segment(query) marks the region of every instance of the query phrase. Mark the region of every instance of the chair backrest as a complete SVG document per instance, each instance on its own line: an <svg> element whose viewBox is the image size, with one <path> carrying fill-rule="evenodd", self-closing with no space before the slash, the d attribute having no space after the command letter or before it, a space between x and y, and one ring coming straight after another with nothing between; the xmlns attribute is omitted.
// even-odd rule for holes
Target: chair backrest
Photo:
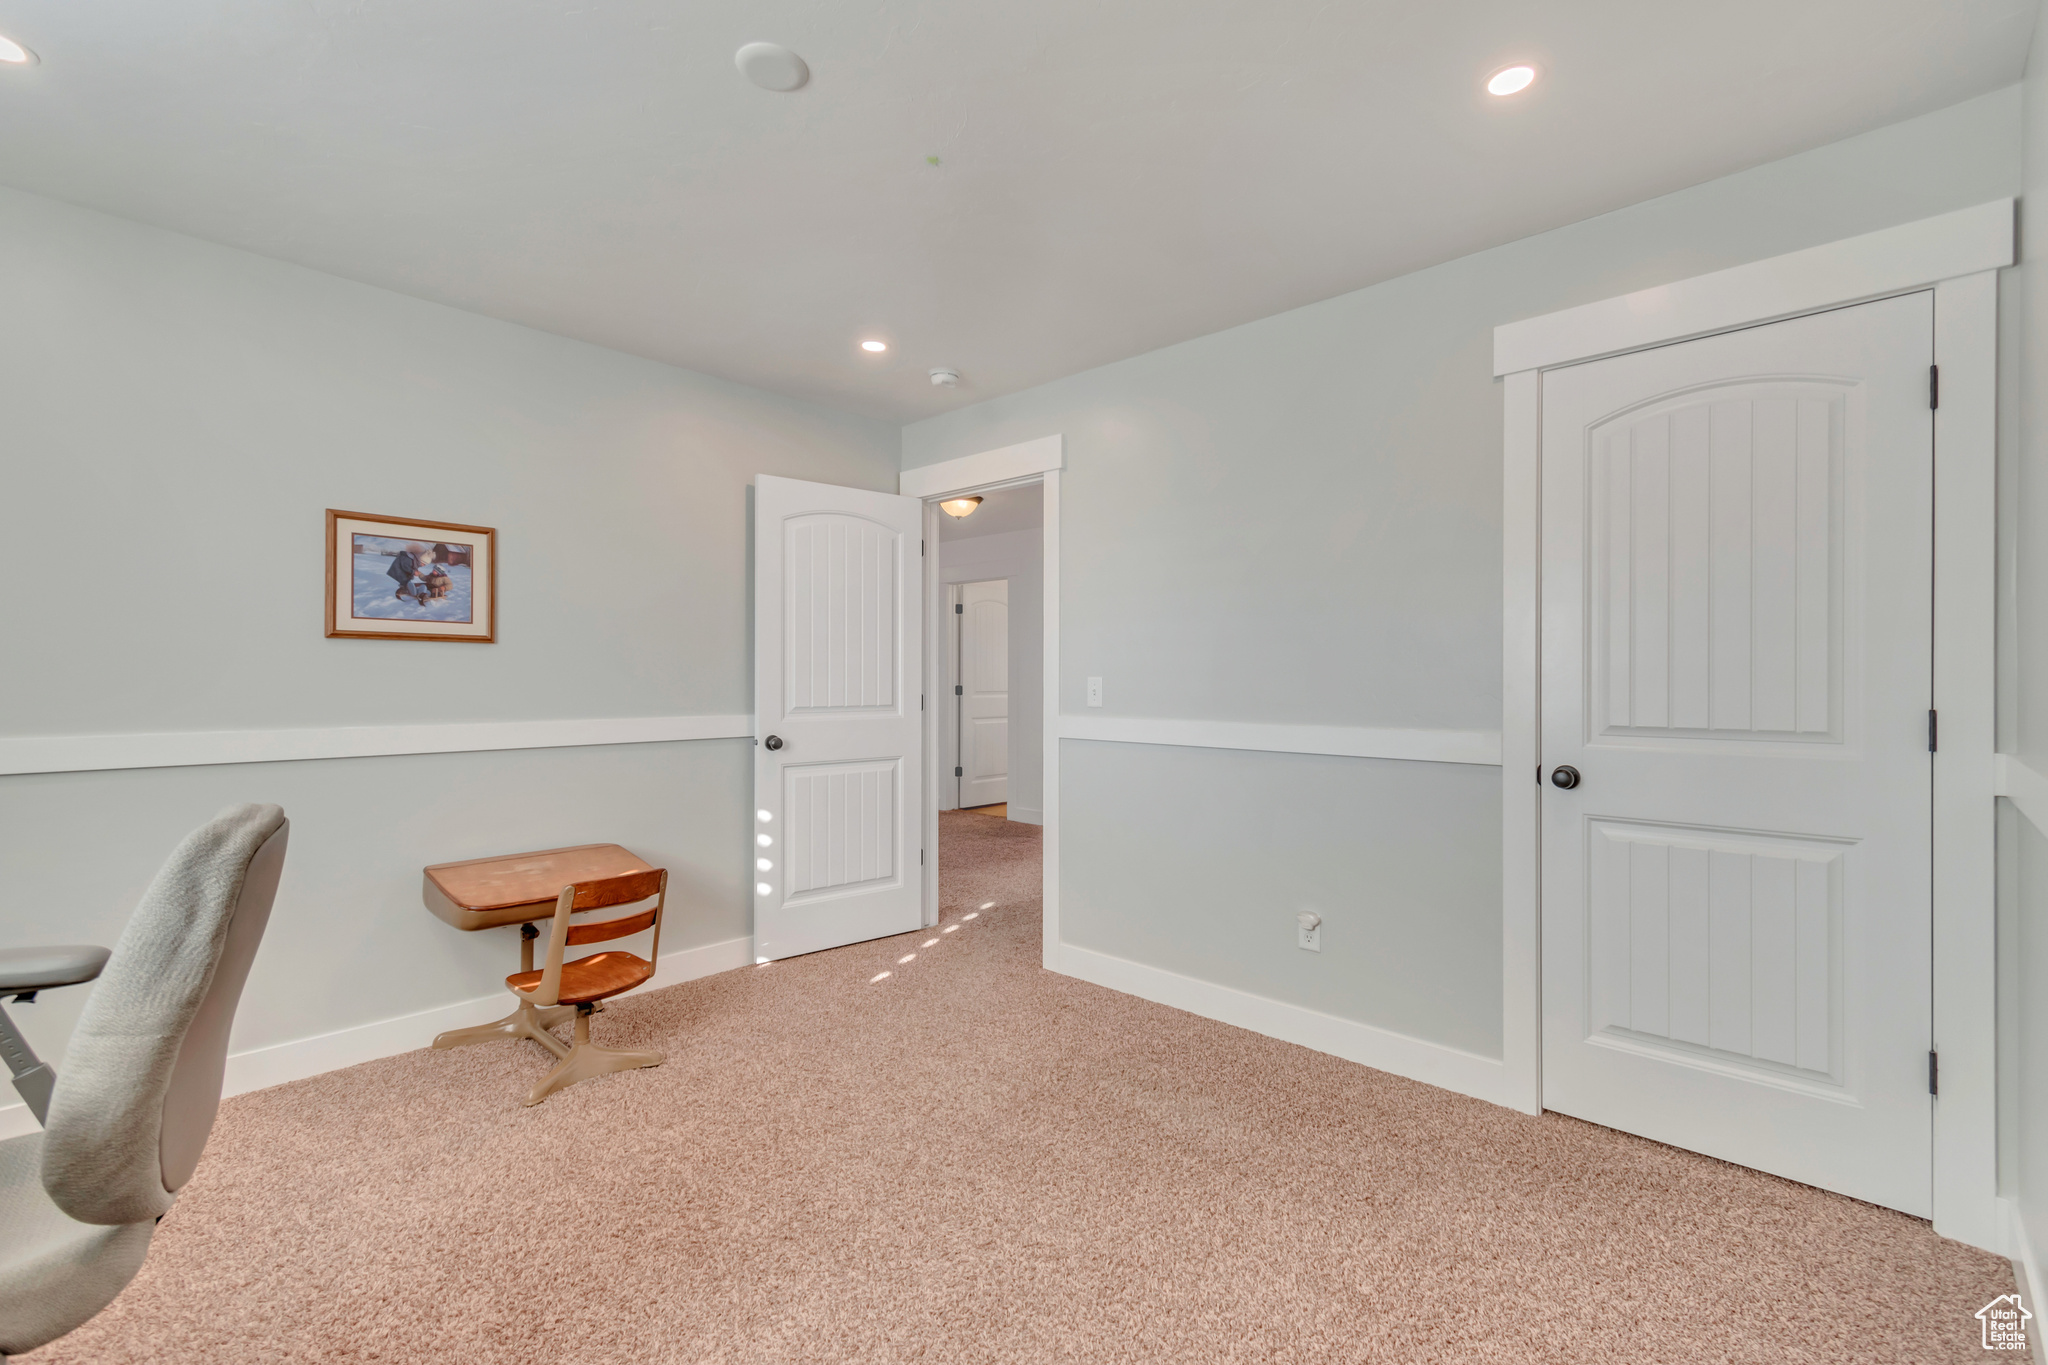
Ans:
<svg viewBox="0 0 2048 1365"><path fill-rule="evenodd" d="M551 1006L558 1001L566 945L606 941L653 928L654 932L649 951L649 961L657 961L667 876L666 869L654 869L565 885L560 893L540 982L531 997L538 1005ZM635 902L653 897L656 904L645 911L600 921L572 924L570 916L576 912Z"/></svg>
<svg viewBox="0 0 2048 1365"><path fill-rule="evenodd" d="M272 804L227 807L174 849L131 917L73 1032L56 1086L42 1142L42 1180L52 1200L72 1218L94 1224L130 1224L160 1217L192 1174L218 1111L230 1024L274 901L290 829L282 810Z"/></svg>
<svg viewBox="0 0 2048 1365"><path fill-rule="evenodd" d="M592 922L572 923L567 928L566 943L573 945L606 941L639 932L657 924L660 915L665 884L665 870L657 869L585 881L563 889L572 896L571 912L575 913L656 898L656 905L635 914Z"/></svg>

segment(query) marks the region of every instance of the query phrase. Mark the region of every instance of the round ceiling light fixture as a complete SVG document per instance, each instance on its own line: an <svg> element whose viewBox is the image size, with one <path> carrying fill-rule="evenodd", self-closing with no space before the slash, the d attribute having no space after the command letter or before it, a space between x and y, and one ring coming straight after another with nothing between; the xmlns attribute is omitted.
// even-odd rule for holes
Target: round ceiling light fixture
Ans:
<svg viewBox="0 0 2048 1365"><path fill-rule="evenodd" d="M877 354L886 352L888 348L887 342L877 339L867 339L860 342L860 348L866 352Z"/></svg>
<svg viewBox="0 0 2048 1365"><path fill-rule="evenodd" d="M939 504L942 509L955 518L964 518L973 513L983 501L979 495L944 500Z"/></svg>
<svg viewBox="0 0 2048 1365"><path fill-rule="evenodd" d="M751 42L740 47L735 55L736 67L745 78L761 88L777 92L793 92L807 84L810 73L807 65L800 56L782 45L765 42Z"/></svg>
<svg viewBox="0 0 2048 1365"><path fill-rule="evenodd" d="M1535 81L1537 74L1534 66L1519 64L1502 69L1491 76L1486 83L1487 92L1497 97L1504 97L1519 93L1527 88Z"/></svg>
<svg viewBox="0 0 2048 1365"><path fill-rule="evenodd" d="M18 43L0 34L0 63L19 65L34 64L39 60L34 52Z"/></svg>

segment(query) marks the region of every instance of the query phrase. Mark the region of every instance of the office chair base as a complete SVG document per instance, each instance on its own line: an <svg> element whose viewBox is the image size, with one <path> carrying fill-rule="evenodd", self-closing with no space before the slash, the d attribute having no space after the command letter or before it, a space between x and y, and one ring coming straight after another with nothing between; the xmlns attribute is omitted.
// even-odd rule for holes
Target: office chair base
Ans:
<svg viewBox="0 0 2048 1365"><path fill-rule="evenodd" d="M537 1042L560 1058L568 1055L571 1049L547 1030L570 1019L575 1013L574 1006L557 1006L544 1009L528 1004L523 1004L513 1013L494 1023L446 1031L437 1036L431 1046L436 1049L449 1049L504 1038L526 1038Z"/></svg>

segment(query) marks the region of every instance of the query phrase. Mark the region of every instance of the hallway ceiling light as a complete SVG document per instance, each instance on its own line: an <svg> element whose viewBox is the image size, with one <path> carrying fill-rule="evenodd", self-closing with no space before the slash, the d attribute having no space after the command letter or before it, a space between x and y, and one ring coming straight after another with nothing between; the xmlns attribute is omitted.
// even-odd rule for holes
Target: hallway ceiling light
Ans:
<svg viewBox="0 0 2048 1365"><path fill-rule="evenodd" d="M20 65L34 64L37 60L36 55L30 50L18 43L0 34L0 63Z"/></svg>
<svg viewBox="0 0 2048 1365"><path fill-rule="evenodd" d="M810 73L807 65L799 55L777 43L753 42L741 46L735 54L735 66L751 82L764 89L784 93L802 88L808 81Z"/></svg>
<svg viewBox="0 0 2048 1365"><path fill-rule="evenodd" d="M886 342L876 339L868 339L860 342L861 350L872 353L882 353L888 349Z"/></svg>
<svg viewBox="0 0 2048 1365"><path fill-rule="evenodd" d="M1495 73L1487 82L1486 87L1489 93L1498 97L1504 97L1518 93L1530 86L1536 78L1537 73L1533 67L1526 65L1514 65Z"/></svg>
<svg viewBox="0 0 2048 1365"><path fill-rule="evenodd" d="M945 500L940 503L941 508L955 518L965 518L976 510L983 500L979 495Z"/></svg>

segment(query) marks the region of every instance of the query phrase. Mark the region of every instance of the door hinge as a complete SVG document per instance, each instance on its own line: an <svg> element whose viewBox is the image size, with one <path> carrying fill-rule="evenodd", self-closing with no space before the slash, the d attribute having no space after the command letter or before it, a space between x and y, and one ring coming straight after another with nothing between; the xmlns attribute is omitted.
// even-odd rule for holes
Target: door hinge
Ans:
<svg viewBox="0 0 2048 1365"><path fill-rule="evenodd" d="M959 696L964 695L963 686L957 683L954 688L954 695Z"/></svg>
<svg viewBox="0 0 2048 1365"><path fill-rule="evenodd" d="M920 694L920 710L922 711L926 709L926 694Z"/></svg>
<svg viewBox="0 0 2048 1365"><path fill-rule="evenodd" d="M1938 712L1931 708L1928 712L1927 739L1927 748L1930 753L1938 751Z"/></svg>
<svg viewBox="0 0 2048 1365"><path fill-rule="evenodd" d="M960 603L956 603L954 609L956 614L964 614L964 604Z"/></svg>
<svg viewBox="0 0 2048 1365"><path fill-rule="evenodd" d="M925 861L925 850L921 848L920 851L920 865L922 866Z"/></svg>
<svg viewBox="0 0 2048 1365"><path fill-rule="evenodd" d="M957 778L964 776L964 771L962 767L956 766L954 772L954 776Z"/></svg>
<svg viewBox="0 0 2048 1365"><path fill-rule="evenodd" d="M1930 365L1929 410L1939 409L1939 376L1938 365Z"/></svg>
<svg viewBox="0 0 2048 1365"><path fill-rule="evenodd" d="M921 556L926 555L926 542L921 539L920 544L920 552Z"/></svg>
<svg viewBox="0 0 2048 1365"><path fill-rule="evenodd" d="M1928 1075L1929 1095L1938 1097L1938 1052L1931 1050L1928 1054Z"/></svg>

